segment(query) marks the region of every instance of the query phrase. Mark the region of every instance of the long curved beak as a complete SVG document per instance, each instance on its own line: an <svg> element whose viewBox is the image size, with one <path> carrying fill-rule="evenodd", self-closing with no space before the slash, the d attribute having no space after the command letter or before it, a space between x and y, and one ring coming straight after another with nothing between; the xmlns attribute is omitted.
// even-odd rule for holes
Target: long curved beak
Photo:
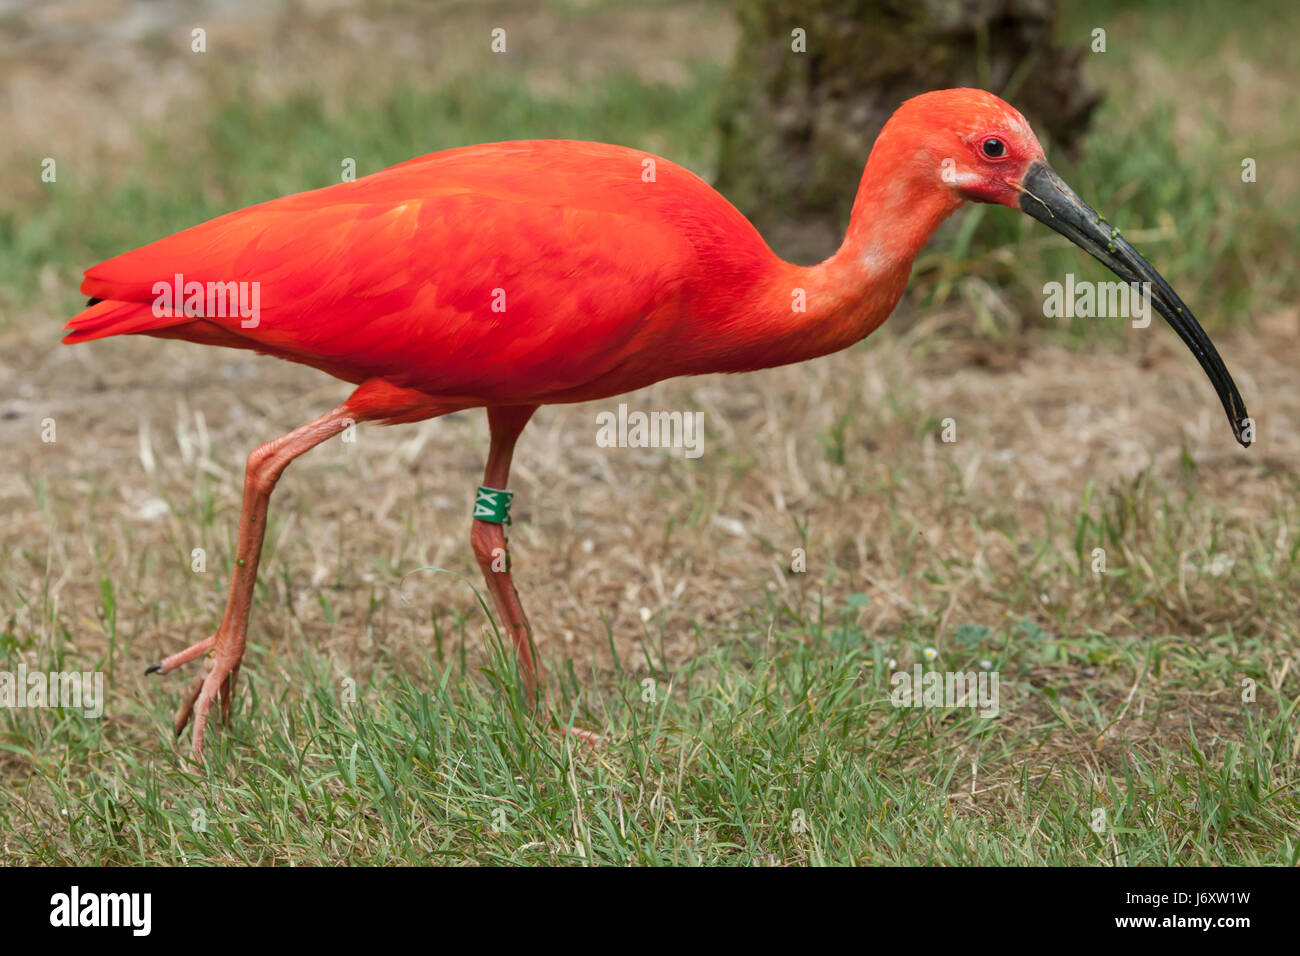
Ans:
<svg viewBox="0 0 1300 956"><path fill-rule="evenodd" d="M1044 161L1031 164L1021 181L1020 209L1065 236L1128 283L1149 283L1151 302L1189 348L1211 381L1225 409L1237 441L1247 448L1253 440L1253 430L1243 401L1217 350L1191 311L1153 267L1087 204Z"/></svg>

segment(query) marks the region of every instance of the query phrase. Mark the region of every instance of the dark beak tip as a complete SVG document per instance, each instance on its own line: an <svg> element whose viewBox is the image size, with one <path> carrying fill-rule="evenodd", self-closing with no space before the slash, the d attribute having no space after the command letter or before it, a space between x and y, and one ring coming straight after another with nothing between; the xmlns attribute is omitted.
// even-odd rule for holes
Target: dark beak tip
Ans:
<svg viewBox="0 0 1300 956"><path fill-rule="evenodd" d="M1045 162L1040 160L1030 164L1022 176L1019 206L1022 211L1068 239L1127 283L1141 283L1150 291L1151 303L1191 351L1215 388L1239 444L1246 448L1255 441L1255 429L1233 380L1212 342L1191 311L1148 261L1101 216L1081 199Z"/></svg>

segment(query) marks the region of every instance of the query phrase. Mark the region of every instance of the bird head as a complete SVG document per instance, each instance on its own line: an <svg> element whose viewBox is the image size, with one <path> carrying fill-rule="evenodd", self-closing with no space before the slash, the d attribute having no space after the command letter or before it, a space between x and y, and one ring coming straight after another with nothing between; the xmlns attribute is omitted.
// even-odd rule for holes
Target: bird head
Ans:
<svg viewBox="0 0 1300 956"><path fill-rule="evenodd" d="M1025 118L1012 106L989 92L972 89L956 89L927 93L904 102L880 136L899 147L905 142L912 144L912 170L948 192L954 205L967 201L1000 204L1025 213L1068 238L1126 282L1147 284L1136 287L1149 292L1151 304L1183 340L1209 377L1225 409L1238 442L1247 447L1253 439L1253 431L1240 395L1218 352L1192 312L1151 264L1103 217L1077 195L1048 164L1042 148Z"/></svg>

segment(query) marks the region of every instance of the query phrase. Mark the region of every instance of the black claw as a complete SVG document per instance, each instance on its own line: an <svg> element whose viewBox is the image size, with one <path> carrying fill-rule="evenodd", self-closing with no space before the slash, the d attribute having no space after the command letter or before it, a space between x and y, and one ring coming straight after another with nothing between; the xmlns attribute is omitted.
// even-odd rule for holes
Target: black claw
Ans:
<svg viewBox="0 0 1300 956"><path fill-rule="evenodd" d="M162 662L158 662L149 666L145 671L145 675L148 675L161 672L162 668Z"/></svg>

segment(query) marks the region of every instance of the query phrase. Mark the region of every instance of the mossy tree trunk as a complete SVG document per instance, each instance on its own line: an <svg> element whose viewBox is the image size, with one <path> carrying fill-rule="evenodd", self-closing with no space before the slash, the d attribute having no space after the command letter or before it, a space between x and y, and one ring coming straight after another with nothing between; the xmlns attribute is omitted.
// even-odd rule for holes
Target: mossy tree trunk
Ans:
<svg viewBox="0 0 1300 956"><path fill-rule="evenodd" d="M833 252L842 238L857 183L874 139L895 108L906 98L929 90L962 86L983 87L1008 99L1026 114L1045 145L1070 148L1085 127L1098 98L1082 85L1079 62L1085 46L1063 49L1053 41L1057 10L1052 0L756 0L737 0L742 35L721 113L722 146L718 186L762 230L778 253L801 262L813 262ZM804 52L797 49L802 29Z"/></svg>

